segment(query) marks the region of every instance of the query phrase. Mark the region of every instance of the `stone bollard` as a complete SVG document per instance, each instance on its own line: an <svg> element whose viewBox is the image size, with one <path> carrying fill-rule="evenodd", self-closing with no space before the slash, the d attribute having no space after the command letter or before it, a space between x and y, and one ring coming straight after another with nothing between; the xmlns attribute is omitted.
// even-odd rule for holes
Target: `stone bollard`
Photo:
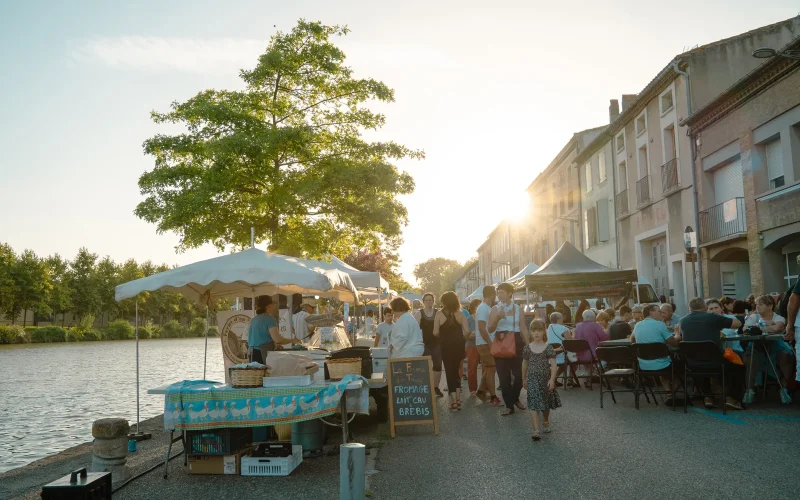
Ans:
<svg viewBox="0 0 800 500"><path fill-rule="evenodd" d="M128 436L130 428L127 420L120 418L107 418L97 420L93 423L92 434L94 438L92 468L93 472L111 472L113 484L118 484L128 479L129 473L126 463Z"/></svg>

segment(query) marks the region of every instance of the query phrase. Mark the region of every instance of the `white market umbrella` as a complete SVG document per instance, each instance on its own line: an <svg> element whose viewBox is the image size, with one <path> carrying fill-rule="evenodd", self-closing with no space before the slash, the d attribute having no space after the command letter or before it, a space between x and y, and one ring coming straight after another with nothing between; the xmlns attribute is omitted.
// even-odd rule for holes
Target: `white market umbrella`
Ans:
<svg viewBox="0 0 800 500"><path fill-rule="evenodd" d="M380 307L382 294L389 290L389 284L378 272L358 270L335 256L332 256L332 260L330 264L334 268L347 273L351 278L361 294L370 293L377 293L377 296L373 295L379 306L378 311L378 320L382 322L382 307Z"/></svg>
<svg viewBox="0 0 800 500"><path fill-rule="evenodd" d="M358 291L347 273L327 267L320 266L315 262L268 252L255 248L251 248L241 252L225 255L183 266L119 285L115 288L115 299L119 301L137 296L140 292L161 290L179 293L192 300L203 303L207 306L204 364L204 380L206 376L208 305L214 300L228 297L300 293L311 294L343 300L358 300ZM137 433L139 433L139 362L138 339L138 301L136 305L137 411Z"/></svg>

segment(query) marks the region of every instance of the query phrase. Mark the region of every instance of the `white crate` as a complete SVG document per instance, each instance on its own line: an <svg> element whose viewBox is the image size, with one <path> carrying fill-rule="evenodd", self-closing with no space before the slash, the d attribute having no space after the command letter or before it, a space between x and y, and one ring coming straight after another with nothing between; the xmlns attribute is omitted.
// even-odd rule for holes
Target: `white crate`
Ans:
<svg viewBox="0 0 800 500"><path fill-rule="evenodd" d="M299 376L289 376L267 377L263 377L263 381L262 383L263 387L286 387L307 386L312 384L313 379L312 375L303 375Z"/></svg>
<svg viewBox="0 0 800 500"><path fill-rule="evenodd" d="M289 457L242 457L241 462L241 476L288 476L303 461L303 451L301 445L292 445L293 454Z"/></svg>

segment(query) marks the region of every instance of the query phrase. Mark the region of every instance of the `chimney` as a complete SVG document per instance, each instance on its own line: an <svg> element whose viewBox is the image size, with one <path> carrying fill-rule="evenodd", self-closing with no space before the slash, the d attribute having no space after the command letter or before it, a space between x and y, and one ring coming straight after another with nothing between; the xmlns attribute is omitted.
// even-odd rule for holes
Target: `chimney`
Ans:
<svg viewBox="0 0 800 500"><path fill-rule="evenodd" d="M609 109L609 123L613 123L619 116L620 113L619 102L617 99L611 99Z"/></svg>
<svg viewBox="0 0 800 500"><path fill-rule="evenodd" d="M634 102L637 98L639 94L623 94L622 97L622 112L625 112Z"/></svg>

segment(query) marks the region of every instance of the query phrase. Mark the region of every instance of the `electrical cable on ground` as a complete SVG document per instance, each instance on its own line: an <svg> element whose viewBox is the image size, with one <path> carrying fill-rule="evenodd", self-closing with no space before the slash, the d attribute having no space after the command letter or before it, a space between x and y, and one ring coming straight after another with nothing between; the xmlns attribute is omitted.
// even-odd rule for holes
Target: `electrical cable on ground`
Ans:
<svg viewBox="0 0 800 500"><path fill-rule="evenodd" d="M112 490L112 494L117 492L125 486L131 482L143 476L164 465L160 460L158 463L146 470L128 479L122 483ZM180 455L185 452L181 451L174 455L169 458L168 462L180 456Z"/></svg>

